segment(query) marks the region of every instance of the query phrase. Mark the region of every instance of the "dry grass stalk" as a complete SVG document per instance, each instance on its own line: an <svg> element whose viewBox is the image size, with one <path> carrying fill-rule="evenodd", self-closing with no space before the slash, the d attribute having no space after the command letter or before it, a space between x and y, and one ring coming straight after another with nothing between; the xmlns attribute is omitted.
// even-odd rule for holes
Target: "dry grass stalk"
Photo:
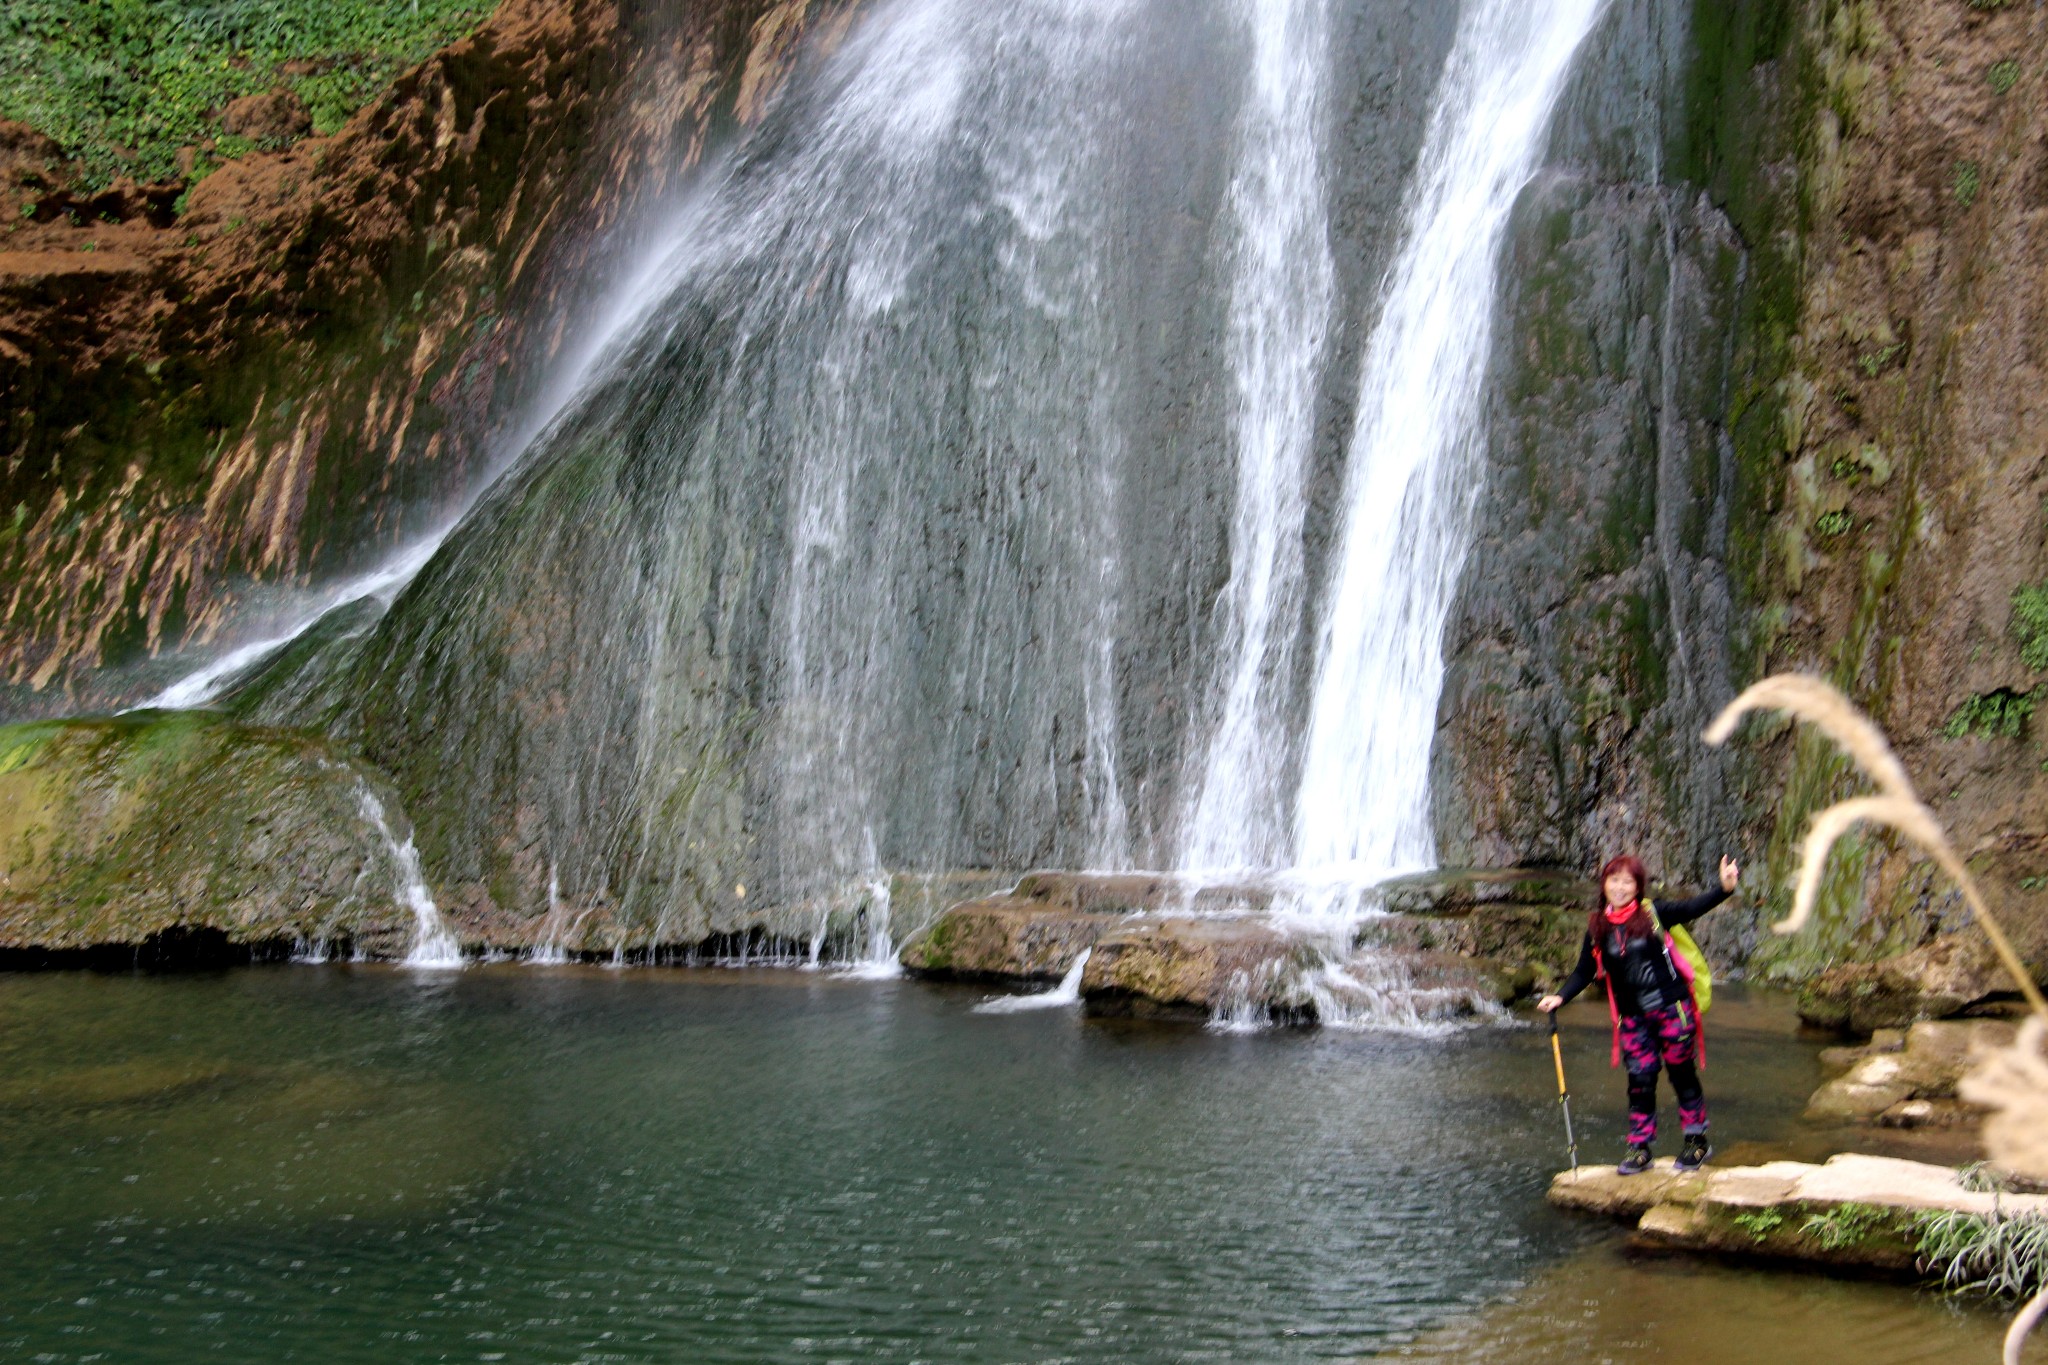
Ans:
<svg viewBox="0 0 2048 1365"><path fill-rule="evenodd" d="M1919 798L1878 726L1835 688L1817 677L1780 673L1754 684L1730 703L1704 733L1708 744L1725 744L1743 715L1758 709L1779 709L1810 723L1834 740L1882 792L1883 796L1854 798L1821 811L1808 827L1792 915L1772 927L1781 934L1799 931L1810 920L1828 855L1836 841L1852 827L1865 822L1886 825L1920 846L1954 881L2002 962L2037 1015L2048 1018L2048 1005L1933 812Z"/></svg>
<svg viewBox="0 0 2048 1365"><path fill-rule="evenodd" d="M1995 1164L2034 1180L2048 1180L2048 1063L2042 1045L2048 1038L2048 1006L1933 812L1920 800L1880 729L1833 686L1810 676L1784 674L1764 679L1735 698L1704 733L1709 744L1725 744L1743 714L1755 709L1781 709L1818 727L1845 750L1883 794L1849 799L1821 811L1809 822L1792 914L1774 927L1780 933L1795 932L1810 920L1830 850L1849 829L1864 822L1888 826L1920 846L1954 880L2004 965L2034 1010L2011 1047L1986 1053L1957 1087L1961 1097L1991 1110L1983 1128L1986 1148ZM2025 1340L2048 1309L2048 1291L2030 1301L2012 1323L2003 1345L2003 1365L2018 1365Z"/></svg>
<svg viewBox="0 0 2048 1365"><path fill-rule="evenodd" d="M2043 1044L2048 1041L2048 1021L2037 1016L2026 1021L2013 1045L1987 1052L1958 1084L1959 1097L1994 1111L1985 1120L1983 1132L1986 1147L1999 1166L2034 1181L2048 1181L2048 1057L2044 1057Z"/></svg>

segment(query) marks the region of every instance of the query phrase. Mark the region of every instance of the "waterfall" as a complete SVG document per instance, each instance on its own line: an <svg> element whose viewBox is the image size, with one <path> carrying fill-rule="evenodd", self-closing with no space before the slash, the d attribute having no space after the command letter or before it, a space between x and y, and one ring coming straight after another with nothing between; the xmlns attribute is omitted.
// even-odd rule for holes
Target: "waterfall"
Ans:
<svg viewBox="0 0 2048 1365"><path fill-rule="evenodd" d="M1230 301L1229 354L1235 389L1236 494L1229 577L1218 602L1220 658L1227 662L1219 712L1190 790L1179 864L1187 871L1273 865L1283 860L1288 697L1306 592L1303 531L1318 379L1332 304L1333 277L1320 164L1328 32L1325 0L1244 0L1253 53L1250 86L1239 133L1240 161L1228 198L1238 238Z"/></svg>
<svg viewBox="0 0 2048 1365"><path fill-rule="evenodd" d="M955 728L1013 685L1018 664L969 637L942 663L960 679L968 706L926 716L913 710L927 683L916 675L931 576L928 508L963 491L994 514L983 529L995 545L1019 537L1067 583L1043 634L1077 662L1087 734L1080 783L1096 812L1093 856L1120 857L1123 840L1108 643L1114 639L1116 430L1108 415L1114 372L1102 301L1094 115L1083 96L1114 46L1117 6L1046 0L992 9L960 0L895 5L868 31L857 70L797 160L747 215L748 238L786 236L820 221L840 225L823 256L802 246L790 261L761 259L744 307L762 333L800 341L812 378L785 391L772 421L793 455L787 550L777 602L781 691L774 704L768 757L784 899L856 896L876 865L874 842L893 843L890 806L915 754L931 747L918 728ZM1011 566L982 547L961 546L952 630L1012 609ZM992 245L982 286L1002 307L984 311L969 345L939 333L956 304L932 288ZM960 459L970 486L952 490L911 450ZM956 393L1002 393L958 422ZM735 384L733 401L753 403L752 385ZM981 182L963 202L963 169Z"/></svg>
<svg viewBox="0 0 2048 1365"><path fill-rule="evenodd" d="M568 926L564 925L563 907L560 897L559 871L551 859L547 891L548 913L541 929L539 942L532 948L526 960L533 965L565 965L569 960L564 938Z"/></svg>
<svg viewBox="0 0 2048 1365"><path fill-rule="evenodd" d="M1367 346L1348 461L1343 519L1316 650L1316 676L1295 803L1295 852L1298 864L1354 885L1433 865L1435 854L1428 799L1428 770L1443 672L1442 634L1465 553L1483 471L1480 397L1497 299L1498 257L1515 198L1536 169L1551 116L1576 52L1604 8L1605 0L1474 0L1464 14L1438 90L1410 200L1402 245L1386 280L1381 319Z"/></svg>
<svg viewBox="0 0 2048 1365"><path fill-rule="evenodd" d="M392 854L397 872L397 895L399 903L411 910L416 920L415 940L402 965L418 968L459 968L464 964L460 945L441 917L424 877L412 836L399 840L389 823L384 806L365 781L358 779L356 792L360 814L374 826Z"/></svg>
<svg viewBox="0 0 2048 1365"><path fill-rule="evenodd" d="M517 466L473 511L375 627L256 720L326 726L390 774L475 896L516 917L560 916L543 876L602 909L620 946L759 936L783 957L888 970L901 920L887 898L907 874L1162 861L1190 870L1289 868L1306 903L1331 865L1373 876L1429 859L1425 779L1445 610L1471 505L1477 402L1502 232L1575 48L1602 0L1526 7L1474 0L1456 28L1390 0L1364 18L1325 0L1229 0L1191 9L1148 0L886 0L805 62L770 113L717 163L635 321ZM1335 94L1360 79L1426 81L1452 46L1434 101L1389 99L1369 158L1418 169L1404 203L1378 203L1356 183L1361 112ZM1317 424L1345 409L1334 356L1363 356L1349 460ZM1346 478L1327 553L1310 491ZM1377 317L1377 331L1342 350L1344 327Z"/></svg>

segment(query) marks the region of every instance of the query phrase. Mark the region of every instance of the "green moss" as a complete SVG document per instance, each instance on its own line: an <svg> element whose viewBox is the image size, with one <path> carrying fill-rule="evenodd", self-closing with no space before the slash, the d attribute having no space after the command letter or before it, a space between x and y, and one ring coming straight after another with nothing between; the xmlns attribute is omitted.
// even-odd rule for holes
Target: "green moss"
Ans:
<svg viewBox="0 0 2048 1365"><path fill-rule="evenodd" d="M2010 91L2019 79L2021 72L2020 64L2016 60L2006 59L1995 63L1987 70L1986 79L1994 93L2002 96Z"/></svg>
<svg viewBox="0 0 2048 1365"><path fill-rule="evenodd" d="M1979 195L1981 184L1981 169L1975 161L1963 161L1957 165L1953 177L1953 194L1958 204L1966 208L1970 207Z"/></svg>

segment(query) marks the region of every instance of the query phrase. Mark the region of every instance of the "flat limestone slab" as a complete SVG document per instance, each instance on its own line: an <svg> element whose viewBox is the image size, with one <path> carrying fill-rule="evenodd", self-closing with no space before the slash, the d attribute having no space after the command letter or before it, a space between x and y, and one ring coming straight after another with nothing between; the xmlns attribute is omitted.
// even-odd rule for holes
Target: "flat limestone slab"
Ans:
<svg viewBox="0 0 2048 1365"><path fill-rule="evenodd" d="M2048 1196L1967 1190L1953 1168L1894 1158L1843 1153L1820 1165L1789 1161L1679 1173L1668 1157L1640 1175L1623 1177L1610 1166L1583 1166L1554 1176L1547 1198L1556 1207L1634 1222L1639 1242L1667 1248L1800 1261L1816 1265L1907 1272L1916 1268L1916 1219L1927 1212L1953 1210L1982 1216L1991 1214L2048 1216Z"/></svg>

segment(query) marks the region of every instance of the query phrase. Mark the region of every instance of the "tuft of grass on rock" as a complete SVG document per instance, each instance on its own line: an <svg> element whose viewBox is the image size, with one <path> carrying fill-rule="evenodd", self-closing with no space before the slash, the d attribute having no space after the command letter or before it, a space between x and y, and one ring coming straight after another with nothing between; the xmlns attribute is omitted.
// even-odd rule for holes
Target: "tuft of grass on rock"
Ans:
<svg viewBox="0 0 2048 1365"><path fill-rule="evenodd" d="M1986 79L1994 93L2002 96L2010 91L2017 82L2021 73L2020 63L2012 59L2005 59L1995 63L1987 70Z"/></svg>
<svg viewBox="0 0 2048 1365"><path fill-rule="evenodd" d="M1888 1209L1852 1202L1846 1202L1807 1217L1799 1230L1824 1251L1837 1251L1857 1244L1888 1227L1894 1217Z"/></svg>
<svg viewBox="0 0 2048 1365"><path fill-rule="evenodd" d="M2007 1298L2027 1298L2048 1288L2048 1220L2033 1214L2007 1215L1995 1209L1988 1217L1951 1209L1920 1214L1914 1225L1918 1253L1927 1273L1938 1276L1949 1291Z"/></svg>
<svg viewBox="0 0 2048 1365"><path fill-rule="evenodd" d="M255 147L248 139L227 140L219 114L233 99L287 88L306 105L316 134L332 132L404 70L475 28L495 8L495 0L84 0L6 0L0 7L0 118L25 122L49 136L81 164L81 181L94 190L123 175L148 183L195 177L215 163Z"/></svg>

